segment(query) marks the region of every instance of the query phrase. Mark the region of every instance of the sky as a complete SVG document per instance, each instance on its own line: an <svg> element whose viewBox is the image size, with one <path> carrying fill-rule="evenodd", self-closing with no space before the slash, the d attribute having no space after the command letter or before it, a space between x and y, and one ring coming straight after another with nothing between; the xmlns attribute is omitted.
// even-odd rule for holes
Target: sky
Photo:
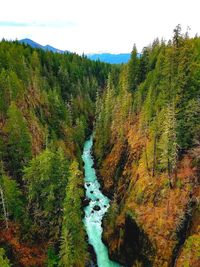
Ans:
<svg viewBox="0 0 200 267"><path fill-rule="evenodd" d="M79 53L79 54L107 52L114 53L130 53L135 42L139 52L141 51L143 47L148 45L157 37L167 40L171 38L176 25L180 24L185 32L188 26L191 28L190 35L200 34L200 0L53 0L35 0L31 1L27 0L1 0L0 11L0 39L4 38L10 40L29 38L43 45L49 44L59 49L66 50Z"/></svg>

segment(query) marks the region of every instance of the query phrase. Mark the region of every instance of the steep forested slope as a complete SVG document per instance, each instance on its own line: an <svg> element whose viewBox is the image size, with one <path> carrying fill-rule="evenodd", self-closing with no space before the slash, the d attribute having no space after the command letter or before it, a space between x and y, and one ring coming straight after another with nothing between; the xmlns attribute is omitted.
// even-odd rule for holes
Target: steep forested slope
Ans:
<svg viewBox="0 0 200 267"><path fill-rule="evenodd" d="M81 267L87 266L89 257L82 219L83 182L81 153L84 141L91 128L95 117L94 152L101 179L104 192L111 196L113 200L104 221L104 240L108 245L111 257L127 266L159 267L174 266L199 266L200 245L199 224L200 120L200 37L189 38L187 34L182 34L179 26L175 29L173 39L167 42L155 40L152 45L144 48L140 58L135 45L128 64L115 68L103 63L92 61L74 54L56 54L13 42L1 41L0 46L0 266L67 266Z"/></svg>
<svg viewBox="0 0 200 267"><path fill-rule="evenodd" d="M83 142L91 127L94 114L96 91L101 91L111 67L103 63L91 61L75 54L67 54L61 55L34 49L28 46L13 42L1 41L0 46L0 248L0 266L10 266L5 256L6 254L13 266L72 266L85 266L88 259L87 246L82 220L81 200L83 196L83 183L81 154Z"/></svg>
<svg viewBox="0 0 200 267"><path fill-rule="evenodd" d="M137 50L134 46L129 63L123 67L118 80L110 75L103 97L98 97L96 115L95 140L95 155L97 160L104 191L113 196L112 204L104 221L104 241L108 244L111 257L128 266L153 266L157 267L174 266L189 266L196 267L200 265L199 204L200 136L200 38L189 39L188 34L182 34L179 25L174 31L174 38L167 43L156 40L152 44L144 49L140 58L137 57Z"/></svg>

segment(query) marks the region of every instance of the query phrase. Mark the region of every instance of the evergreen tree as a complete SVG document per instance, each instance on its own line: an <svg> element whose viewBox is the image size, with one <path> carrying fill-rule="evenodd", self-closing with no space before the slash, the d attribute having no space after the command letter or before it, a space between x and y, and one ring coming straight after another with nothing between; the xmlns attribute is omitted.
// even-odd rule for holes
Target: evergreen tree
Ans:
<svg viewBox="0 0 200 267"><path fill-rule="evenodd" d="M2 212L0 213L7 225L9 219L10 220L14 220L15 222L19 222L23 220L24 210L24 206L23 202L22 193L20 190L18 185L15 180L13 180L4 173L3 168L0 172L0 192L2 208L1 210Z"/></svg>
<svg viewBox="0 0 200 267"><path fill-rule="evenodd" d="M139 65L139 61L137 49L135 43L133 49L131 53L131 57L128 63L128 89L130 92L134 92L136 90L138 83Z"/></svg>
<svg viewBox="0 0 200 267"><path fill-rule="evenodd" d="M12 102L8 110L8 119L6 125L6 132L8 136L6 147L6 159L7 157L6 166L7 168L10 172L15 178L19 178L19 182L21 182L20 178L21 176L23 167L27 164L30 159L32 155L31 140L31 136L29 130L27 126L27 123L22 113L18 108L15 103L16 102Z"/></svg>
<svg viewBox="0 0 200 267"><path fill-rule="evenodd" d="M8 73L4 70L6 69L2 69L0 73L0 118L3 119L3 118L6 114L10 101L10 95L9 84L7 74Z"/></svg>
<svg viewBox="0 0 200 267"><path fill-rule="evenodd" d="M66 188L66 194L65 199L63 203L64 209L63 213L62 232L61 240L60 255L61 259L60 262L60 266L65 267L84 267L86 263L87 259L87 252L84 240L85 240L85 232L83 228L82 221L81 203L81 199L84 194L82 186L83 185L82 174L79 170L77 162L73 161L70 166L69 173L68 184Z"/></svg>
<svg viewBox="0 0 200 267"><path fill-rule="evenodd" d="M183 39L181 31L182 31L181 26L179 23L174 30L173 43L176 48L178 48L180 46Z"/></svg>
<svg viewBox="0 0 200 267"><path fill-rule="evenodd" d="M65 195L65 189L68 179L68 163L63 152L61 148L56 151L52 151L47 149L35 158L31 160L28 166L24 170L24 174L23 179L26 185L27 191L27 199L28 197L30 216L34 219L34 223L38 231L41 231L41 234L46 234L52 237L54 240L58 238L60 230L62 218L62 208L63 202Z"/></svg>
<svg viewBox="0 0 200 267"><path fill-rule="evenodd" d="M99 159L103 159L102 158L106 150L109 146L109 142L111 133L112 111L113 113L114 104L113 100L115 99L114 97L115 93L111 75L111 73L108 78L107 85L103 98L102 103L103 103L100 109L99 108L99 113L97 114L95 132L95 138L100 138L100 142L95 146L96 154Z"/></svg>
<svg viewBox="0 0 200 267"><path fill-rule="evenodd" d="M149 49L146 47L145 47L142 52L141 56L140 56L138 72L138 83L140 83L144 81L149 70Z"/></svg>
<svg viewBox="0 0 200 267"><path fill-rule="evenodd" d="M164 129L163 134L161 139L162 155L161 161L163 165L164 168L167 169L169 178L176 171L178 156L178 146L177 142L176 123L176 119L174 107L173 105L169 105L166 110L164 122Z"/></svg>

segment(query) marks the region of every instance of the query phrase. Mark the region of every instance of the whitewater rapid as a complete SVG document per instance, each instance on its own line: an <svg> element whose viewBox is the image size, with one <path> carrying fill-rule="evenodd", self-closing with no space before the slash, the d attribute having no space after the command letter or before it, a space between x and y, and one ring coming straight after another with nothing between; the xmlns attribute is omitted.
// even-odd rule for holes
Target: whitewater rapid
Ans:
<svg viewBox="0 0 200 267"><path fill-rule="evenodd" d="M92 148L93 144L93 140L91 136L90 139L85 142L84 147L82 158L84 162L85 177L84 178L84 184L86 191L86 198L90 199L89 205L84 208L85 216L83 221L85 225L88 237L89 244L92 245L96 254L98 267L120 267L119 264L110 260L108 254L108 250L102 241L102 220L104 215L109 207L109 199L101 192L100 187L95 171L93 167L93 159L91 153ZM96 210L93 210L95 206Z"/></svg>

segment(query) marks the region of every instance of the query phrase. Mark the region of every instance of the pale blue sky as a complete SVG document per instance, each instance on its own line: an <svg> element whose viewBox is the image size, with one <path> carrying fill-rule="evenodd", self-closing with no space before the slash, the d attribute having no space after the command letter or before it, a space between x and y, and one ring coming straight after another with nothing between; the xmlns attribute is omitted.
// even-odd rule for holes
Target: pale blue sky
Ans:
<svg viewBox="0 0 200 267"><path fill-rule="evenodd" d="M130 52L135 42L139 51L151 42L157 37L167 39L171 38L173 30L177 24L181 24L184 30L189 26L191 29L191 36L200 32L200 21L199 16L200 4L200 0L101 0L38 0L30 1L28 0L8 0L1 1L0 18L0 38L15 39L30 38L43 45L50 44L60 49L72 51L80 53L108 52L117 53Z"/></svg>

